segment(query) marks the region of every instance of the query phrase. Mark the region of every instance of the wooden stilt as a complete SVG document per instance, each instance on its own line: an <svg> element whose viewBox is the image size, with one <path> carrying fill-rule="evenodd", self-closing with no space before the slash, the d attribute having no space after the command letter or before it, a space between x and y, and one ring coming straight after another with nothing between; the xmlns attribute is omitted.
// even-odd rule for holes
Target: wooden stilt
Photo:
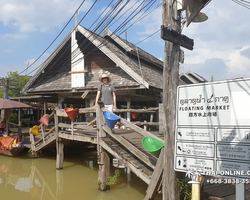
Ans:
<svg viewBox="0 0 250 200"><path fill-rule="evenodd" d="M64 145L61 139L60 137L59 139L59 133L58 118L57 114L54 114L55 131L56 137L56 150L57 154L56 159L56 169L61 169L63 168L64 152Z"/></svg>
<svg viewBox="0 0 250 200"><path fill-rule="evenodd" d="M130 183L131 181L131 171L129 167L127 167L126 170L127 178L127 182Z"/></svg>
<svg viewBox="0 0 250 200"><path fill-rule="evenodd" d="M99 164L99 190L103 191L107 190L107 185L106 185L108 178L110 175L110 158L108 154L104 149L100 147L100 156L101 160Z"/></svg>
<svg viewBox="0 0 250 200"><path fill-rule="evenodd" d="M61 169L63 168L64 152L63 153L64 149L64 145L63 142L59 140L59 141L56 142L57 150L56 165L56 169Z"/></svg>

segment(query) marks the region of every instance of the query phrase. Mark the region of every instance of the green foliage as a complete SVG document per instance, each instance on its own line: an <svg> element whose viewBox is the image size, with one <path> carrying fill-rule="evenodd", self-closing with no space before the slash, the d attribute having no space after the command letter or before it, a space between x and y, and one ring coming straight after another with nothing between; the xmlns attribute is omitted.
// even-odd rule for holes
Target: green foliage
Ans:
<svg viewBox="0 0 250 200"><path fill-rule="evenodd" d="M115 185L117 182L118 177L120 176L121 172L118 168L116 171L115 169L115 173L113 177L110 177L109 175L106 185L108 186Z"/></svg>
<svg viewBox="0 0 250 200"><path fill-rule="evenodd" d="M30 78L27 76L23 76L18 74L18 72L8 72L6 78L9 82L9 86L15 86L8 89L8 96L13 97L17 97L21 96L21 89L26 85ZM0 98L3 97L3 89L1 89L0 92Z"/></svg>
<svg viewBox="0 0 250 200"><path fill-rule="evenodd" d="M177 183L180 193L181 196L183 196L183 200L191 200L192 196L192 185L187 183L184 179L177 179Z"/></svg>
<svg viewBox="0 0 250 200"><path fill-rule="evenodd" d="M9 121L10 122L18 124L18 114L16 113L11 113L11 115Z"/></svg>

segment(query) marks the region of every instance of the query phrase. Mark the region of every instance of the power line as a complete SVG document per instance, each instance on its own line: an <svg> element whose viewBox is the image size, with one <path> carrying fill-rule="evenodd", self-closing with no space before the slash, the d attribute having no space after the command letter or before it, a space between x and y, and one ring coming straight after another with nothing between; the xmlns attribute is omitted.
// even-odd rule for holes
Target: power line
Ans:
<svg viewBox="0 0 250 200"><path fill-rule="evenodd" d="M98 32L102 31L105 27L100 29L98 28L100 28L103 23L103 20L101 21L102 23L99 23L97 27L95 28L95 32L99 29L99 31ZM122 23L123 25L123 26L118 27L116 30L120 30L118 28L122 29L123 28L124 28L124 23L125 25L131 20L127 20L128 18ZM107 16L109 16L114 12L115 8L112 9L114 10L111 10ZM143 39L143 41L147 39L158 32L159 32L159 30L157 31L150 36L146 37L148 38ZM66 59L68 59L70 55L66 57L59 63L63 63ZM142 16L135 21L134 23L138 21L144 17L147 15L143 16ZM110 21L109 19L109 24L111 23L114 18L114 16ZM133 18L137 15L138 15L139 12L138 12L133 16L132 14ZM146 7L147 6L142 7L139 11L144 10L142 9ZM121 8L116 15L116 16L121 12ZM106 18L108 17L104 17L104 20L108 19ZM81 46L85 46L85 48L87 48L86 46L82 44ZM135 13L135 9L134 11L131 13ZM138 44L141 42L142 42L141 40ZM31 74L34 70L31 72L30 72ZM94 22L95 23L98 19ZM93 25L92 23L91 28ZM68 50L67 48L65 51ZM149 14L148 12L147 16ZM126 31L128 29L127 27ZM59 65L58 62L57 65ZM35 71L37 69L36 67ZM114 33L117 31L113 32ZM148 3L147 5L149 5ZM111 51L110 53L112 53ZM77 62L76 60L75 62Z"/></svg>
<svg viewBox="0 0 250 200"><path fill-rule="evenodd" d="M52 45L57 39L65 29L74 17L75 15L81 7L85 1L85 0L82 1L82 2L77 9L70 19L59 33L55 38L45 50L39 55L37 59L34 59L36 60L32 62L26 69L19 73L20 74L21 74L26 71L40 59L44 54Z"/></svg>
<svg viewBox="0 0 250 200"><path fill-rule="evenodd" d="M236 3L237 3L237 4L242 6L248 9L250 9L250 2L241 0L242 1L236 0L231 0Z"/></svg>
<svg viewBox="0 0 250 200"><path fill-rule="evenodd" d="M93 7L97 1L97 0L92 4L92 5L84 16L83 16L78 24L84 19ZM75 12L73 16L71 18L66 25L63 30L64 30L69 23L75 15L79 9L80 7L75 11ZM33 70L32 71L28 73L28 75L32 73L36 70L41 67L44 62L41 64ZM59 36L59 35L55 38L57 39ZM62 32L61 30L60 35ZM53 43L55 41L54 39ZM48 49L47 47L46 51ZM33 61L32 65L34 63ZM50 47L52 44L51 42L51 44Z"/></svg>

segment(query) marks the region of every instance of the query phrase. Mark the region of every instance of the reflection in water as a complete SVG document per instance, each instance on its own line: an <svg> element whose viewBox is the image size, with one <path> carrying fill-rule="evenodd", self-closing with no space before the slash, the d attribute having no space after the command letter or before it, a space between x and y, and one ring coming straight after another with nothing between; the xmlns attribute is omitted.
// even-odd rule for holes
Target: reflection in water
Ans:
<svg viewBox="0 0 250 200"><path fill-rule="evenodd" d="M27 157L15 158L0 156L0 199L3 200L15 199L22 200L122 200L133 199L131 200L143 199L146 191L147 185L142 181L132 174L131 182L127 183L126 175L123 169L121 169L121 174L116 185L111 186L111 190L106 192L98 191L98 166L96 162L96 154L91 152L85 152L84 155L77 154L65 155L64 170L55 170L56 163L55 156L43 158L34 159ZM113 174L115 169L112 169L111 173Z"/></svg>

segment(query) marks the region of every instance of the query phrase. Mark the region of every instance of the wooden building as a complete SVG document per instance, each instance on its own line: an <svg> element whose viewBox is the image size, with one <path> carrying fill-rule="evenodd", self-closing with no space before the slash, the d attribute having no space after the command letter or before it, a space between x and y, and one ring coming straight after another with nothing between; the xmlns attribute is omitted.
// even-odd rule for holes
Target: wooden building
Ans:
<svg viewBox="0 0 250 200"><path fill-rule="evenodd" d="M153 107L157 107L161 101L163 82L163 62L127 41L107 30L101 36L79 25L78 25L66 36L56 49L42 65L22 90L25 95L34 95L47 96L50 102L56 103L62 108L64 104L73 104L74 107L90 107L94 105L97 87L100 83L98 78L104 73L109 74L112 80L112 84L117 88L117 108L125 108ZM180 84L185 84L203 82L207 80L194 73L187 73L180 76ZM46 98L41 98L44 102L45 110L46 108ZM88 121L91 119L84 119Z"/></svg>

